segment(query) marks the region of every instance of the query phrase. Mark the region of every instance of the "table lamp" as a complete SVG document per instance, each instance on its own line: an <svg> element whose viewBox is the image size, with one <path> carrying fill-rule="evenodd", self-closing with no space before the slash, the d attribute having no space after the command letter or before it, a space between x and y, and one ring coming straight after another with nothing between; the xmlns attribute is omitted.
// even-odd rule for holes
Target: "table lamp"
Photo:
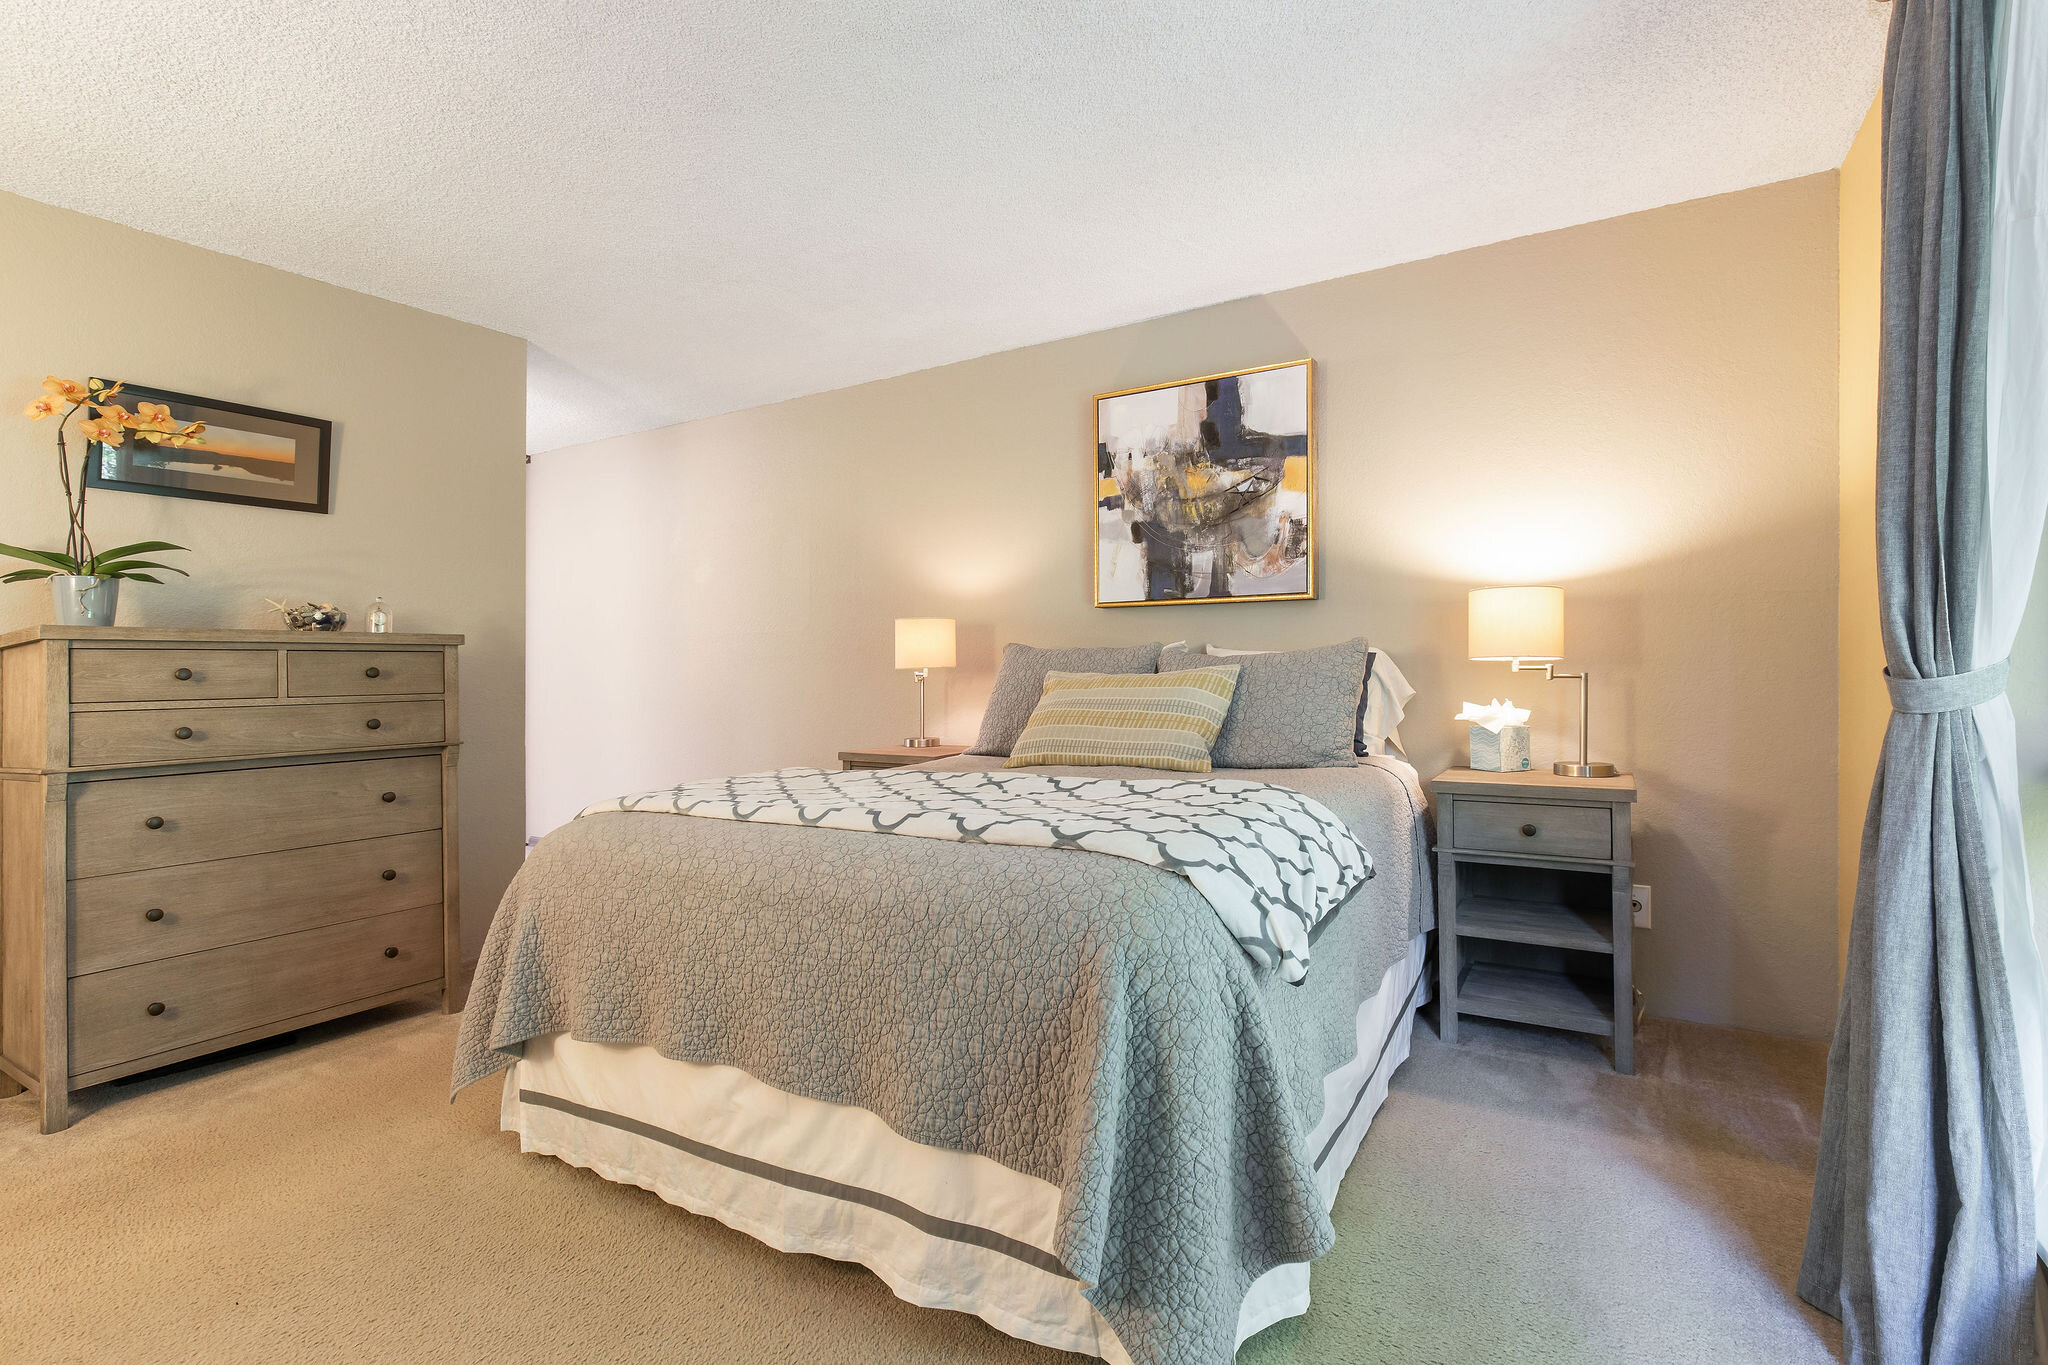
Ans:
<svg viewBox="0 0 2048 1365"><path fill-rule="evenodd" d="M1581 686L1578 761L1553 763L1554 774L1579 777L1611 777L1618 772L1613 764L1588 761L1589 673L1557 673L1555 663L1563 657L1564 625L1564 592L1558 587L1532 586L1471 590L1468 600L1468 657L1474 661L1506 661L1513 671L1541 671L1550 680L1577 680Z"/></svg>
<svg viewBox="0 0 2048 1365"><path fill-rule="evenodd" d="M904 740L904 746L910 748L927 748L939 746L943 741L925 735L925 685L930 669L940 667L954 667L956 662L955 621L949 618L900 618L895 620L895 666L899 669L912 669L918 684L919 731L917 736Z"/></svg>

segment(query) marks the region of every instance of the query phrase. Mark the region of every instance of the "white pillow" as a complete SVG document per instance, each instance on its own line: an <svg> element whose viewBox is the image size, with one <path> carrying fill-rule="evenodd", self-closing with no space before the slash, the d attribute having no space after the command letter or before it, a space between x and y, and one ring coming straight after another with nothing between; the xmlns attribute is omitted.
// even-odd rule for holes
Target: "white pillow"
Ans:
<svg viewBox="0 0 2048 1365"><path fill-rule="evenodd" d="M1404 717L1405 704L1414 697L1415 691L1388 653L1372 645L1373 660L1366 687L1360 733L1365 748L1370 756L1386 756L1390 748L1405 758L1405 752L1398 735L1398 727ZM1271 652L1225 648L1211 644L1205 646L1205 653L1213 658Z"/></svg>

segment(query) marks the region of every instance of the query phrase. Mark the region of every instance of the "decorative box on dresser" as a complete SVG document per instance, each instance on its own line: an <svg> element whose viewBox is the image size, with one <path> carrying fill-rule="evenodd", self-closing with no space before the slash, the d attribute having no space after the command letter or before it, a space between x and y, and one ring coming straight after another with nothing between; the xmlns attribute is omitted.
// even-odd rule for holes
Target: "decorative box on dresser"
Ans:
<svg viewBox="0 0 2048 1365"><path fill-rule="evenodd" d="M1457 1043L1460 1015L1495 1018L1610 1037L1616 1071L1634 1074L1634 1019L1631 813L1638 794L1633 776L1582 779L1540 771L1491 772L1452 768L1431 782L1437 805L1439 1017L1442 1040Z"/></svg>
<svg viewBox="0 0 2048 1365"><path fill-rule="evenodd" d="M403 998L438 995L451 1010L459 940L456 821L457 635L41 627L0 635L0 1090L36 1089L45 1133L65 1128L72 1091Z"/></svg>

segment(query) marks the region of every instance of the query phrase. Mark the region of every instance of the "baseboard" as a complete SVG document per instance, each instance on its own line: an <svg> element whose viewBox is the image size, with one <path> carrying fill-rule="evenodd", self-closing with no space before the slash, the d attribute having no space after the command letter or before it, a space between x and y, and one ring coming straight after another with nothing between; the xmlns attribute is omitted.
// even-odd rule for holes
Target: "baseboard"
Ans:
<svg viewBox="0 0 2048 1365"><path fill-rule="evenodd" d="M2037 1257L2034 1309L2034 1321L2037 1365L2048 1363L2048 1265Z"/></svg>

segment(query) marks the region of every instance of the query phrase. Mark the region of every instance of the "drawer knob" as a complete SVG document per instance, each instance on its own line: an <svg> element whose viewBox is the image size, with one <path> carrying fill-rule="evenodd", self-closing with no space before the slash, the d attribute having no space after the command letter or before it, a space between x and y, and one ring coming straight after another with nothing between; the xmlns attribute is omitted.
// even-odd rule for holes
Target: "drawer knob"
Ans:
<svg viewBox="0 0 2048 1365"><path fill-rule="evenodd" d="M371 679L377 679L380 675L380 669L374 665L365 669L364 677Z"/></svg>
<svg viewBox="0 0 2048 1365"><path fill-rule="evenodd" d="M381 794L380 800L384 803L394 803L397 798L396 793L388 791Z"/></svg>
<svg viewBox="0 0 2048 1365"><path fill-rule="evenodd" d="M151 816L146 819L144 823L147 828L153 830L163 829L165 822L162 816Z"/></svg>
<svg viewBox="0 0 2048 1365"><path fill-rule="evenodd" d="M164 917L164 911L160 908L150 908L145 913L145 919L150 922L160 922Z"/></svg>
<svg viewBox="0 0 2048 1365"><path fill-rule="evenodd" d="M150 1002L146 1008L146 1013L151 1016L161 1016L165 1011L166 1007L163 1002Z"/></svg>
<svg viewBox="0 0 2048 1365"><path fill-rule="evenodd" d="M373 731L381 728L381 720L372 718L366 721L366 727Z"/></svg>
<svg viewBox="0 0 2048 1365"><path fill-rule="evenodd" d="M188 681L192 679L193 675L192 670L189 668L180 667L175 671L174 676L178 681Z"/></svg>
<svg viewBox="0 0 2048 1365"><path fill-rule="evenodd" d="M395 869L389 869L387 868L380 873L381 878L386 881L394 881L398 875Z"/></svg>
<svg viewBox="0 0 2048 1365"><path fill-rule="evenodd" d="M395 959L399 954L398 948L394 946L388 946L383 951L383 956L389 959Z"/></svg>
<svg viewBox="0 0 2048 1365"><path fill-rule="evenodd" d="M174 731L174 737L179 740L188 740L192 738L193 732L190 728L181 726Z"/></svg>
<svg viewBox="0 0 2048 1365"><path fill-rule="evenodd" d="M1525 824L1520 827L1520 833L1526 837L1533 837L1537 835L1539 829L1533 824Z"/></svg>

